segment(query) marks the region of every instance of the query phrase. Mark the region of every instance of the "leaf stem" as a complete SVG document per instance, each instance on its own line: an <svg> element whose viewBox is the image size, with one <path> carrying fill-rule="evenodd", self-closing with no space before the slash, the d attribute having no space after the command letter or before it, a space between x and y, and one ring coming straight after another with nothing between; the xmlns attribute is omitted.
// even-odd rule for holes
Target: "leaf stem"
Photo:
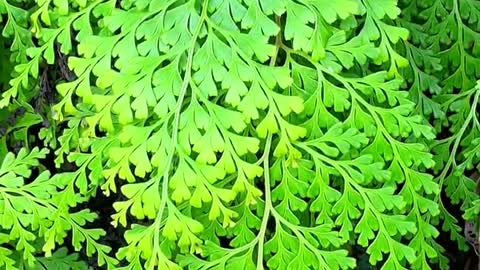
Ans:
<svg viewBox="0 0 480 270"><path fill-rule="evenodd" d="M269 155L271 148L272 136L273 135L269 134L266 141L265 149L264 153L266 153L265 158L263 162L264 168L264 174L265 196L265 207L261 227L258 236L258 243L257 264L257 270L263 269L263 252L265 239L265 235L271 210L271 195L270 178L270 174Z"/></svg>
<svg viewBox="0 0 480 270"><path fill-rule="evenodd" d="M271 59L270 64L270 66L275 66L277 61L278 53L282 46L282 32L283 34L281 27L281 17L279 16L275 16L275 20L280 29L279 28L279 33L277 33L275 41L275 52Z"/></svg>

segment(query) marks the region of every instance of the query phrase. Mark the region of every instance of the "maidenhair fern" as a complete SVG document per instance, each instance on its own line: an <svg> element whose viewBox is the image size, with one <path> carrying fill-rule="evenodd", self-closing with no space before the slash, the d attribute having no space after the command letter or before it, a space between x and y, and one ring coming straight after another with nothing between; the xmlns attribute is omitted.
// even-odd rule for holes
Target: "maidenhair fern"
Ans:
<svg viewBox="0 0 480 270"><path fill-rule="evenodd" d="M0 264L9 269L50 269L55 262L65 269L87 269L76 252L95 259L99 268L114 269L368 269L360 254L366 254L369 265L386 269L449 269L446 251L439 241L444 232L464 250L468 248L457 218L475 222L480 208L476 182L469 176L479 164L478 77L478 45L480 6L475 0L400 1L392 0L163 0L72 0L0 0L0 13L4 22L0 48L0 64L9 72L1 75L0 166ZM87 207L105 196L113 197L111 225L97 223L99 216ZM113 248L105 242L106 230L124 233ZM448 208L443 193L461 209Z"/></svg>

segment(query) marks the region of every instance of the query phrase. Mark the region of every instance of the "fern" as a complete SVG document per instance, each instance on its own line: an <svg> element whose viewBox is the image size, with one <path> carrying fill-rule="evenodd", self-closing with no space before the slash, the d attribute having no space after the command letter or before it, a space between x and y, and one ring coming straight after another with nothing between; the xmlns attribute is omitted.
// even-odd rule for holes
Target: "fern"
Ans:
<svg viewBox="0 0 480 270"><path fill-rule="evenodd" d="M436 125L439 132L443 130L452 135L438 140L431 146L435 155L437 176L436 181L446 192L452 203L457 204L461 203L461 209L465 211L469 208L468 220L477 219L472 214L475 202L478 198L476 191L476 184L471 177L471 171L478 163L475 150L475 139L478 135L478 124L476 108L478 103L478 86L474 86L478 73L479 56L476 43L478 27L471 19L478 18L480 10L476 1L431 1L423 2L409 1L409 7L418 9L413 13L423 23L413 27L415 33L420 36L428 35L419 46L433 51L438 57L435 62L440 62L442 68L439 72L431 69L435 79L442 87L440 92L437 86L432 87L438 94L435 98L435 104L439 104L441 111L448 115L448 119L442 115ZM462 250L467 248L462 232L455 217L451 215L445 207L440 195L436 199L439 203L441 212L440 217L443 221L442 229L450 232L452 240L456 240ZM443 268L448 267L444 263Z"/></svg>
<svg viewBox="0 0 480 270"><path fill-rule="evenodd" d="M1 228L0 264L8 269L48 269L55 263L66 269L87 269L74 250L95 258L99 266L108 269L349 269L363 267L356 250L367 254L368 264L386 269L449 269L448 259L438 237L444 231L465 250L467 246L457 219L441 199L442 191L459 207L467 220L475 222L480 209L476 184L468 175L478 164L478 71L478 3L469 0L389 1L371 0L242 0L207 0L131 1L95 0L55 1L47 0L0 2L0 13L7 19L0 44L12 44L11 49L0 58L11 76L1 77L2 91L0 124L4 129L0 142ZM111 217L112 229L124 232L124 243L115 251L101 240L111 228L91 228L98 215L84 206L97 199L102 191L107 196L116 196ZM11 149L21 141L23 147L16 156ZM52 86L51 70L55 65L59 68ZM53 153L41 164L48 151L37 148L39 144ZM55 87L57 96L49 91Z"/></svg>
<svg viewBox="0 0 480 270"><path fill-rule="evenodd" d="M101 231L94 229L85 229L81 227L87 222L91 222L96 215L85 210L77 212L69 212L68 205L74 205L83 199L72 194L73 190L69 189L65 183L67 175L58 174L51 178L48 171L43 171L30 182L26 182L32 175L32 167L40 165L38 160L45 157L46 151L35 148L28 153L23 147L16 156L9 152L4 158L0 168L1 200L1 209L2 244L14 247L18 250L18 254L14 254L10 249L2 246L2 266L6 269L22 269L27 266L36 269L42 269L38 263L45 265L49 265L49 259L37 259L35 255L42 251L49 256L56 242L62 243L68 231L73 231L73 244L77 249L81 249L81 243L86 241L90 246L92 241L103 235ZM59 251L58 260L62 259L75 261L75 257L65 257L64 252ZM96 248L109 252L108 247L98 245ZM13 260L10 255L15 255L19 260ZM54 263L60 263L56 259Z"/></svg>
<svg viewBox="0 0 480 270"><path fill-rule="evenodd" d="M406 143L402 140L413 132L418 137L433 138L433 133L421 123L420 118L409 116L413 108L405 93L398 91L400 80L389 80L386 73L380 72L358 77L346 72L355 65L366 65L368 57L379 64L390 60L390 74L395 74L398 66L405 65L405 59L394 51L394 42L406 37L405 31L383 21L384 16L394 20L398 13L394 2L379 9L371 2L341 1L330 6L327 12L320 12L320 4L291 2L269 3L228 1L196 3L187 1L161 4L134 3L127 11L113 9L103 20L104 27L114 34L101 34L85 38L78 48L83 57L71 59L71 66L78 77L76 81L58 86L64 99L55 107L60 118L71 115L83 115L87 125L84 136L95 136L97 127L107 132L107 137L92 140L110 140L108 154L103 164L103 189L107 194L117 190L116 177L127 180L120 189L128 200L114 203L113 224L127 226L127 213L141 220L147 218L152 221L146 225L135 224L125 235L128 245L117 252L118 259L127 259L130 268L139 267L142 257L146 268L156 265L172 268L187 264L193 269L212 266L259 265L283 269L309 257L313 268L351 269L355 264L342 247L354 234L360 245L368 247L372 265L383 259L383 251L393 248L400 251L385 257L387 267L415 261L415 246L404 245L398 236L418 233L414 223L425 222L420 215L427 211L437 212L436 206L429 199L417 200L416 196L423 197L422 184L429 193L438 191L431 178L416 169L434 164L422 144ZM352 16L364 14L365 24L359 36L352 36L350 28L331 24L340 19L355 21ZM83 106L75 109L69 107L73 93L81 98ZM425 157L414 164L407 154L412 151ZM183 254L177 262L173 256L177 244ZM398 183L409 196L401 197L395 190ZM221 246L221 235L231 239L228 246ZM274 231L266 232L269 221L275 222ZM285 63L279 63L279 53L285 53ZM380 47L375 47L369 40L380 40ZM97 79L93 87L89 80L93 74ZM319 216L312 219L306 209ZM427 242L422 237L417 247ZM193 258L190 252L202 254ZM255 26L254 20L264 22Z"/></svg>

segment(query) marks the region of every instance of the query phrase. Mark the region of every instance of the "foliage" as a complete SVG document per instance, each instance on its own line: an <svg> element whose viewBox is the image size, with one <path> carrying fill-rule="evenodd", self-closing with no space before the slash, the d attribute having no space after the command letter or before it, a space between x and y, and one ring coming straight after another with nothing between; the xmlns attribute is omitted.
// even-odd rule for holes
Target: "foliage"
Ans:
<svg viewBox="0 0 480 270"><path fill-rule="evenodd" d="M97 266L107 269L350 269L370 266L385 269L449 269L449 259L439 239L445 234L463 250L469 249L460 224L477 221L480 205L476 181L470 176L479 166L480 125L478 113L480 64L480 5L475 0L339 0L173 0L157 1L135 0L0 0L3 28L0 43L0 63L5 73L0 74L0 227L0 266L9 269L47 269L55 263L66 269L88 269L84 257L95 258ZM99 223L98 210L88 208L103 195L113 197L111 225ZM123 239L115 239L118 249L105 242L107 231L123 232Z"/></svg>

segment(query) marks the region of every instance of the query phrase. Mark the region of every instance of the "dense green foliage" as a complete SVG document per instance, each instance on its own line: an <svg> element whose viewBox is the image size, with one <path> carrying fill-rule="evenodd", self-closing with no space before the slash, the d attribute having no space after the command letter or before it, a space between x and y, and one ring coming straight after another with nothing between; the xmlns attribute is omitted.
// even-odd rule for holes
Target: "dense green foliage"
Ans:
<svg viewBox="0 0 480 270"><path fill-rule="evenodd" d="M450 269L446 245L457 245L459 252L475 248L480 200L476 181L480 158L480 85L480 0L201 0L0 0L1 27L0 50L0 269L87 269L95 264L102 269L249 269ZM108 210L91 209L95 203ZM118 239L111 239L114 232L121 234Z"/></svg>

